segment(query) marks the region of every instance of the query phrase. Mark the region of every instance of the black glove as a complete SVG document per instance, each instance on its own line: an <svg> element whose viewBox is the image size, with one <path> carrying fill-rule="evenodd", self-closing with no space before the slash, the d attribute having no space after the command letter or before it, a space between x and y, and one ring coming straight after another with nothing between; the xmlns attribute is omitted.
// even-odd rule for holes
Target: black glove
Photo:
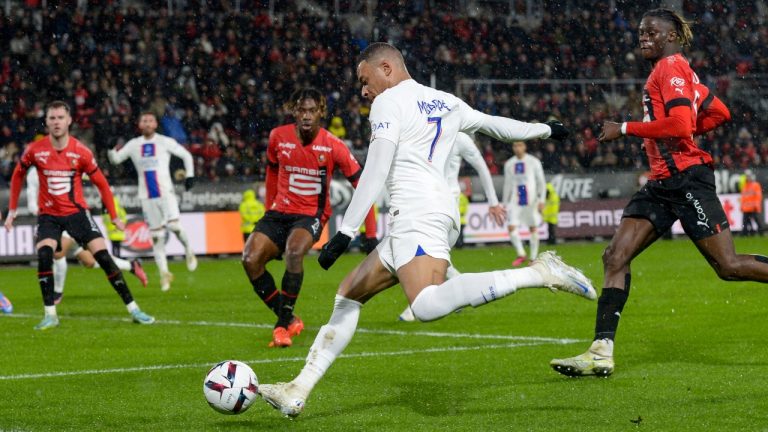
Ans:
<svg viewBox="0 0 768 432"><path fill-rule="evenodd" d="M193 177L187 177L189 178L185 178L185 184L184 182L185 188L186 192L187 191L191 190L194 186L195 182L195 178Z"/></svg>
<svg viewBox="0 0 768 432"><path fill-rule="evenodd" d="M323 269L328 270L335 262L346 250L352 239L348 236L340 232L337 232L330 241L323 246L319 256L318 257L318 262Z"/></svg>
<svg viewBox="0 0 768 432"><path fill-rule="evenodd" d="M379 242L377 238L375 237L370 238L366 237L363 237L360 242L361 242L361 248L366 254L370 254L373 250L375 250Z"/></svg>
<svg viewBox="0 0 768 432"><path fill-rule="evenodd" d="M550 138L559 141L563 140L570 135L569 131L560 121L552 120L544 123L551 127L551 133Z"/></svg>

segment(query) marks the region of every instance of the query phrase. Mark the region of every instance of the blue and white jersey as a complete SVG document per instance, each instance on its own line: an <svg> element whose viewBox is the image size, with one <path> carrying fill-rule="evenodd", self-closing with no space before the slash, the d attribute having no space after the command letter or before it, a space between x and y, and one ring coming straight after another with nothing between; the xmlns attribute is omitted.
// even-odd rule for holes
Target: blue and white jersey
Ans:
<svg viewBox="0 0 768 432"><path fill-rule="evenodd" d="M546 183L542 165L538 158L526 153L522 159L514 156L507 161L504 166L504 177L503 202L508 206L535 206L540 203L544 203L546 198Z"/></svg>
<svg viewBox="0 0 768 432"><path fill-rule="evenodd" d="M107 153L112 164L119 164L130 158L137 171L138 179L139 199L145 199L161 198L175 193L169 169L171 155L175 155L183 160L186 173L186 177L194 177L194 168L192 155L174 139L160 134L155 134L148 138L141 136L132 139L118 150L111 150Z"/></svg>

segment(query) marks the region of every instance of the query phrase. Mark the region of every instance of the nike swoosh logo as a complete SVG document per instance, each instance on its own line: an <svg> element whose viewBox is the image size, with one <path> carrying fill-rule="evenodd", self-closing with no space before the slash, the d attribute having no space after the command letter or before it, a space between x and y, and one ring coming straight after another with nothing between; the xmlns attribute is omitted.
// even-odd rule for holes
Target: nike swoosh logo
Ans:
<svg viewBox="0 0 768 432"><path fill-rule="evenodd" d="M593 359L592 360L596 361L607 360L607 358L594 356L593 355Z"/></svg>
<svg viewBox="0 0 768 432"><path fill-rule="evenodd" d="M589 290L589 288L583 284L576 280L573 280L574 282L575 283L582 289L584 293L587 293Z"/></svg>

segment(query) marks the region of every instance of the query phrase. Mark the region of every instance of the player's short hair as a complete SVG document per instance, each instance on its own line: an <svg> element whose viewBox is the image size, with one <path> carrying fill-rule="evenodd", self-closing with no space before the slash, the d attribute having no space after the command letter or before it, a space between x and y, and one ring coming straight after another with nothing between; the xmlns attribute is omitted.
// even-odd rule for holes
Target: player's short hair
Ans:
<svg viewBox="0 0 768 432"><path fill-rule="evenodd" d="M146 115L150 115L154 117L156 121L157 119L158 121L158 116L155 112L148 110L146 110L139 113L139 119Z"/></svg>
<svg viewBox="0 0 768 432"><path fill-rule="evenodd" d="M60 100L56 100L47 104L45 110L46 114L52 109L56 109L63 108L68 113L66 114L70 114L70 109L69 105L65 102Z"/></svg>
<svg viewBox="0 0 768 432"><path fill-rule="evenodd" d="M369 45L363 50L359 56L358 63L365 61L370 63L374 59L376 59L385 55L394 55L404 66L404 59L399 49L389 43L383 42L376 42Z"/></svg>
<svg viewBox="0 0 768 432"><path fill-rule="evenodd" d="M284 108L291 112L295 111L300 105L303 100L310 99L314 100L317 104L321 114L321 117L325 117L327 109L327 101L324 95L319 90L310 87L306 87L294 91L288 101L284 104Z"/></svg>
<svg viewBox="0 0 768 432"><path fill-rule="evenodd" d="M683 18L680 14L671 9L665 8L657 8L646 12L643 16L643 18L648 17L655 17L664 20L673 24L678 35L678 41L681 46L690 46L693 39L693 34L690 25L691 23Z"/></svg>

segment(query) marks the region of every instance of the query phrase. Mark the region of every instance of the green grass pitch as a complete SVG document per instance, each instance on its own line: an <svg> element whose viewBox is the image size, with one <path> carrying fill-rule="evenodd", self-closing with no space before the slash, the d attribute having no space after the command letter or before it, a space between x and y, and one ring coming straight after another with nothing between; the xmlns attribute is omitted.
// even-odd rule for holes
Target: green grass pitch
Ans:
<svg viewBox="0 0 768 432"><path fill-rule="evenodd" d="M160 293L155 266L147 264L152 285L144 290L131 275L125 275L140 306L159 320L154 326L132 325L123 306L100 272L71 264L63 303L59 307L61 327L44 333L32 330L43 314L34 268L1 267L0 288L14 303L14 315L0 315L0 430L58 431L71 430L190 431L194 430L405 431L454 430L458 431L579 430L585 431L664 430L717 431L768 430L768 285L720 281L689 241L659 241L633 263L632 292L620 324L616 348L616 372L611 378L566 378L549 369L549 359L579 354L587 348L593 332L596 303L542 289L524 291L481 308L465 310L432 323L405 323L396 321L406 302L398 286L373 299L363 309L357 335L313 393L302 416L289 421L261 400L239 416L222 416L206 406L201 384L208 367L221 360L238 359L251 365L261 382L286 381L298 373L316 332L330 316L336 284L362 257L354 252L342 258L329 273L321 270L313 257L307 257L304 286L297 310L309 328L287 349L267 349L274 319L250 288L237 259L202 260L196 273L187 273L180 262L171 263L177 279L171 292ZM506 268L514 256L509 246L455 250L454 263L463 272ZM574 243L556 247L567 262L582 268L600 287L602 243ZM737 239L739 252L766 253L766 238ZM278 283L283 273L281 261L269 265Z"/></svg>

